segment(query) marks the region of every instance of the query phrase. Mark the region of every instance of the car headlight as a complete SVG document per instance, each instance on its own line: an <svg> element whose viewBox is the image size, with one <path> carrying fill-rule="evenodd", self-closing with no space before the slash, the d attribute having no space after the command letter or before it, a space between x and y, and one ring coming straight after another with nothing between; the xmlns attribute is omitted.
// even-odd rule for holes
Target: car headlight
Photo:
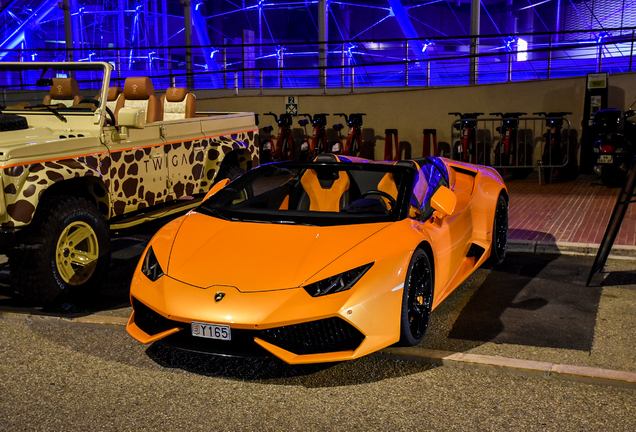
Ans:
<svg viewBox="0 0 636 432"><path fill-rule="evenodd" d="M147 252L143 260L142 268L141 269L143 274L148 277L151 281L155 281L164 274L161 268L155 255L152 247L150 247Z"/></svg>
<svg viewBox="0 0 636 432"><path fill-rule="evenodd" d="M339 274L333 276L311 284L304 286L305 291L313 297L316 297L349 290L372 266L374 262L367 264Z"/></svg>

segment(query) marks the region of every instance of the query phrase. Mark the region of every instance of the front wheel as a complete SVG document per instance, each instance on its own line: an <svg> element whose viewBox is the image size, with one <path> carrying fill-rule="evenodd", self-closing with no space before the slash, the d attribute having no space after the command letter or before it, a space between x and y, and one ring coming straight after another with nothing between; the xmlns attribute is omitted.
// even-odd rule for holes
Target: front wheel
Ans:
<svg viewBox="0 0 636 432"><path fill-rule="evenodd" d="M110 261L110 236L108 225L104 217L92 203L83 198L68 196L59 196L42 199L32 223L26 230L27 237L25 243L13 249L9 254L9 263L12 278L21 297L29 301L48 303L63 295L87 295L93 293L101 284Z"/></svg>
<svg viewBox="0 0 636 432"><path fill-rule="evenodd" d="M615 187L620 185L619 177L618 168L612 165L605 165L601 167L601 180L603 185L609 187Z"/></svg>
<svg viewBox="0 0 636 432"><path fill-rule="evenodd" d="M424 339L429 323L433 300L433 273L431 264L428 256L423 249L417 248L414 253L411 259L404 284L400 326L401 330L400 340L397 345L404 346L413 346L417 345Z"/></svg>

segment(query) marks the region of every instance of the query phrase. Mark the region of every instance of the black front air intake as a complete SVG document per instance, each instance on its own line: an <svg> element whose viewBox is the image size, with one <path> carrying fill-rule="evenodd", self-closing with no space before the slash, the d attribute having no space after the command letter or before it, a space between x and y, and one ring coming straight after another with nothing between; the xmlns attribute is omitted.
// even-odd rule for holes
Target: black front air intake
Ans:
<svg viewBox="0 0 636 432"><path fill-rule="evenodd" d="M365 338L363 334L350 324L338 317L334 317L326 319L294 325L262 330L258 337L274 345L299 355L353 350L357 348Z"/></svg>
<svg viewBox="0 0 636 432"><path fill-rule="evenodd" d="M140 329L151 336L174 328L185 329L158 341L162 344L176 348L225 356L248 357L270 357L269 353L254 342L254 338L259 338L286 350L299 355L314 354L354 350L361 344L365 337L362 333L341 318L336 317L294 325L262 330L231 329L232 341L227 341L210 339L192 336L189 324L167 319L133 297L133 306L135 313L135 322Z"/></svg>
<svg viewBox="0 0 636 432"><path fill-rule="evenodd" d="M150 335L154 335L171 329L179 327L183 328L186 324L169 320L151 309L133 297L133 301L132 302L135 313L135 317L134 322L141 330Z"/></svg>

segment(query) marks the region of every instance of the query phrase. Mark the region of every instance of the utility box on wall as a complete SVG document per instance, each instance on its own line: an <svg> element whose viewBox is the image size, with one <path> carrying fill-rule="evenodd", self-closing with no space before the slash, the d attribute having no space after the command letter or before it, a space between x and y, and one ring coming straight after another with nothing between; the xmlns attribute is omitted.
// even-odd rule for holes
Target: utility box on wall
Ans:
<svg viewBox="0 0 636 432"><path fill-rule="evenodd" d="M593 146L596 141L598 136L598 132L593 126L594 112L608 108L608 91L609 87L608 80L608 73L587 74L582 130L581 146L580 165L580 173L592 173L593 167L595 160L593 152Z"/></svg>

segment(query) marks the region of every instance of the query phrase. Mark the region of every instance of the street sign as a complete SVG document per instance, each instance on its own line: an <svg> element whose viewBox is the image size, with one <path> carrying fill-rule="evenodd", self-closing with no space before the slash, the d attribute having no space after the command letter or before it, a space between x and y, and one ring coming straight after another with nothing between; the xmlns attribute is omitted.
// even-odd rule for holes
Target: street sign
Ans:
<svg viewBox="0 0 636 432"><path fill-rule="evenodd" d="M286 96L286 101L285 105L286 107L285 111L287 114L291 114L293 116L297 116L298 114L298 98L295 96Z"/></svg>

